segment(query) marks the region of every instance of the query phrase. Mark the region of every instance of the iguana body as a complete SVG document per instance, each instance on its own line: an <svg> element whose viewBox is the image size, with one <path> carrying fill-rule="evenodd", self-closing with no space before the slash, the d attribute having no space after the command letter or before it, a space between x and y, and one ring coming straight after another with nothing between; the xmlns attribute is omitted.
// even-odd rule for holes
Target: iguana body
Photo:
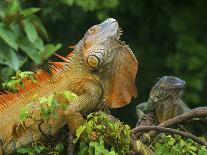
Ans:
<svg viewBox="0 0 207 155"><path fill-rule="evenodd" d="M150 115L154 112L159 123L160 123L167 120L179 115L190 110L185 104L182 100L181 97L183 90L185 86L185 81L182 80L176 77L170 76L164 76L154 85L150 93L150 95L148 101L140 104L136 107L138 117L139 121L138 122L142 121L145 116L145 114L150 113L152 113Z"/></svg>
<svg viewBox="0 0 207 155"><path fill-rule="evenodd" d="M51 62L53 75L42 71L36 71L35 76L36 82L27 79L21 82L24 84L18 88L18 93L13 93L5 92L0 97L0 138L3 143L3 149L6 155L7 154L12 152L21 145L27 144L42 137L41 129L44 135L54 135L66 123L68 124L69 130L74 133L77 128L84 121L83 116L93 111L102 104L105 103L111 108L117 108L125 105L130 102L132 96L136 96L135 78L137 71L138 64L136 59L128 46L123 43L119 40L120 35L121 35L118 24L115 19L110 18L103 22L90 28L85 34L82 40L76 45L72 56L70 55L65 58L63 63ZM19 115L20 109L32 103L33 107L32 113L36 118L40 118L40 110L37 110L40 105L38 101L34 100L34 96L36 94L40 97L47 97L55 93L55 99L61 104L67 104L68 106L66 110L56 109L59 116L58 118L52 118L48 121L37 123L30 118L27 118L24 122L24 126L20 126ZM58 93L66 90L70 90L78 95L77 99L69 103L67 99L62 94Z"/></svg>

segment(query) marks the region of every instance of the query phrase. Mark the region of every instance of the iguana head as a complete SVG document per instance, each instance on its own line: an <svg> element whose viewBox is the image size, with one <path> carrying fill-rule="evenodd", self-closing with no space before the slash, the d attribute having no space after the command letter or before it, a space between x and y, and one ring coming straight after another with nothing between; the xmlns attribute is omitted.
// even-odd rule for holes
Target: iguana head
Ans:
<svg viewBox="0 0 207 155"><path fill-rule="evenodd" d="M109 107L113 108L117 108L125 105L130 102L132 96L136 96L136 92L135 79L138 67L138 63L135 57L129 47L124 43L120 41L121 30L120 29L117 20L110 18L99 24L93 26L86 32L82 41L82 51L83 57L85 64L90 72L97 75L100 78L104 88L105 88L105 94L107 103Z"/></svg>
<svg viewBox="0 0 207 155"><path fill-rule="evenodd" d="M91 70L95 70L102 66L106 57L106 50L110 49L111 40L112 38L115 39L119 40L120 36L120 32L118 24L116 20L112 18L110 18L99 24L95 25L88 29L88 30L85 34L83 39L84 45L83 51L84 59L84 60L88 66Z"/></svg>
<svg viewBox="0 0 207 155"><path fill-rule="evenodd" d="M164 76L158 81L152 89L150 93L150 99L154 101L152 102L156 102L160 100L166 99L168 97L180 97L186 84L184 83L186 82L176 77L170 76Z"/></svg>

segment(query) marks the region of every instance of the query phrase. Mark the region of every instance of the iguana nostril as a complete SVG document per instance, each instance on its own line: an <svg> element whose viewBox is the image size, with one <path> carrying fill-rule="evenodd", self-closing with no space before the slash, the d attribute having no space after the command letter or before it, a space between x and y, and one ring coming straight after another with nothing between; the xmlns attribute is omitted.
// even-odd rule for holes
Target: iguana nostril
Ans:
<svg viewBox="0 0 207 155"><path fill-rule="evenodd" d="M87 59L87 62L90 66L95 68L96 67L100 64L100 60L97 56L93 55L89 55Z"/></svg>

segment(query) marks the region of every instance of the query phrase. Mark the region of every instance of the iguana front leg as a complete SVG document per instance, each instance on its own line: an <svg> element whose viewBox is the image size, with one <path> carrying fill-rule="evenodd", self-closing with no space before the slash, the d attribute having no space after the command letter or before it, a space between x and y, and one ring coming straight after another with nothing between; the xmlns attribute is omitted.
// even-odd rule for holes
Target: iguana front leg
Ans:
<svg viewBox="0 0 207 155"><path fill-rule="evenodd" d="M83 92L78 98L78 99L70 103L68 107L65 112L65 118L70 131L70 133L71 131L74 135L76 130L84 121L83 115L85 115L93 111L101 102L102 92L102 88L100 84L100 83L95 80L90 80L89 82L85 83L84 87L82 91Z"/></svg>
<svg viewBox="0 0 207 155"><path fill-rule="evenodd" d="M138 126L141 122L146 120L146 116L149 112L153 112L154 111L154 107L152 103L148 101L149 102L145 102L140 104L136 106L136 113L138 117L138 121L136 126Z"/></svg>

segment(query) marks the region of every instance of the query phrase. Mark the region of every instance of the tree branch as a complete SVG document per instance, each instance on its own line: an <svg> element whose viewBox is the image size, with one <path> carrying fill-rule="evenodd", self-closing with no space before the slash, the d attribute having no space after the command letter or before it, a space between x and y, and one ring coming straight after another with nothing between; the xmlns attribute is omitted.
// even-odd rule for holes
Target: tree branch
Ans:
<svg viewBox="0 0 207 155"><path fill-rule="evenodd" d="M166 127L171 126L177 124L179 124L183 122L196 117L199 118L203 117L207 117L207 107L203 107L201 108L197 108L193 109L190 111L175 117L164 122L159 125L159 126Z"/></svg>
<svg viewBox="0 0 207 155"><path fill-rule="evenodd" d="M161 132L165 132L179 135L184 137L189 138L202 145L203 145L207 146L207 142L203 141L197 137L189 133L173 129L169 128L162 127L158 126L143 126L135 128L132 131L135 136L137 134L135 133L141 132L145 132L151 130L155 130Z"/></svg>
<svg viewBox="0 0 207 155"><path fill-rule="evenodd" d="M168 120L163 122L164 123L159 124L158 127L168 127L173 125L182 123L183 122L196 117L199 118L203 117L207 117L207 107L203 107L201 108L197 108L193 109L190 111L180 115ZM151 137L154 137L159 132L155 131L151 131L147 134ZM136 128L139 128L139 127L135 128L132 130L137 133L137 132L135 131L139 129ZM141 132L138 134L137 135L137 137L140 137L142 135ZM146 139L144 139L143 142L144 143L148 140Z"/></svg>

